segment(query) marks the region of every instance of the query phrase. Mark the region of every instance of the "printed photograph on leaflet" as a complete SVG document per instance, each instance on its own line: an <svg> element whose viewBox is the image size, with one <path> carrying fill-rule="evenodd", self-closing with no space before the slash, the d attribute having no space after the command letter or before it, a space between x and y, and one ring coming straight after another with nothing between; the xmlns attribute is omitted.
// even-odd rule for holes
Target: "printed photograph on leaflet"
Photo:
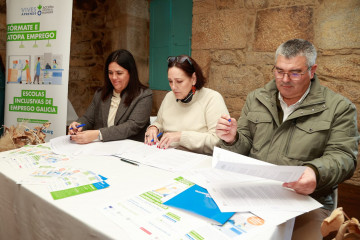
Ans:
<svg viewBox="0 0 360 240"><path fill-rule="evenodd" d="M62 67L62 55L60 55L49 53L45 53L42 55L36 55L32 56L28 55L20 56L16 55L8 57L8 61L9 65L8 67L7 84L31 84L38 85L42 84L49 85L62 85L62 77L64 69Z"/></svg>

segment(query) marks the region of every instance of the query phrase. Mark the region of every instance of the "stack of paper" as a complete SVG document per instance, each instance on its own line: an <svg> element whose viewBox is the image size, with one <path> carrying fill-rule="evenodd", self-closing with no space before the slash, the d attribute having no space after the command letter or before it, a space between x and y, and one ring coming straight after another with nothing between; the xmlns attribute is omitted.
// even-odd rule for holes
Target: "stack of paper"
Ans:
<svg viewBox="0 0 360 240"><path fill-rule="evenodd" d="M304 213L313 210L322 206L322 205L309 196L299 194L290 189L282 188L282 182L290 182L297 181L305 170L305 167L299 166L277 166L225 150L215 147L213 155L213 169L194 170L186 177L207 189L219 208L223 212L241 212L250 211L258 216L275 224L279 224Z"/></svg>

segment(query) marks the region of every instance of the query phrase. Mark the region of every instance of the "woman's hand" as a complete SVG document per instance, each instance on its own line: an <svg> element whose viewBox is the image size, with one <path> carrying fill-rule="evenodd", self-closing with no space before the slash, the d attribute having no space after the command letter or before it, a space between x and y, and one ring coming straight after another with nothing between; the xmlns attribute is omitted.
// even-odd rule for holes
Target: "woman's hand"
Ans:
<svg viewBox="0 0 360 240"><path fill-rule="evenodd" d="M145 134L145 136L144 143L150 145L155 144L159 141L157 137L159 131L157 127L153 126L152 126L148 128Z"/></svg>
<svg viewBox="0 0 360 240"><path fill-rule="evenodd" d="M76 127L82 124L77 122L73 122L69 125L68 134L69 135L73 135L77 134L77 133L82 131L83 128L82 127L78 128Z"/></svg>
<svg viewBox="0 0 360 240"><path fill-rule="evenodd" d="M84 144L89 143L93 141L98 138L99 134L99 130L87 130L82 132L80 131L75 134L70 136L70 140L74 141L79 144Z"/></svg>
<svg viewBox="0 0 360 240"><path fill-rule="evenodd" d="M170 145L171 143L175 142L179 142L181 137L181 132L166 132L168 133L164 133L157 147L160 148L167 149Z"/></svg>

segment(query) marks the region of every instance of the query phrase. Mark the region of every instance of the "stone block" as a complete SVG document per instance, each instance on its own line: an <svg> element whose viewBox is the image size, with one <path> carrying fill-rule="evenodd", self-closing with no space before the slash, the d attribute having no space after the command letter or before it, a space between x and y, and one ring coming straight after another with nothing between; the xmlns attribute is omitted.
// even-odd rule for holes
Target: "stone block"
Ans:
<svg viewBox="0 0 360 240"><path fill-rule="evenodd" d="M131 51L133 55L146 56L150 55L149 54L149 22L147 19L130 16L129 15L127 22L128 22L127 27L127 32L126 36L127 40L127 48Z"/></svg>
<svg viewBox="0 0 360 240"><path fill-rule="evenodd" d="M243 65L245 62L245 55L243 51L239 50L217 50L212 52L212 62L216 63L220 65L229 65L227 64L238 66Z"/></svg>
<svg viewBox="0 0 360 240"><path fill-rule="evenodd" d="M242 8L244 7L244 3L243 0L215 0L216 7L218 10L231 9L235 9Z"/></svg>
<svg viewBox="0 0 360 240"><path fill-rule="evenodd" d="M191 56L201 68L203 73L204 77L208 79L209 75L210 64L211 60L211 54L209 50L193 50Z"/></svg>
<svg viewBox="0 0 360 240"><path fill-rule="evenodd" d="M92 50L91 45L91 41L89 40L82 40L84 41L76 42L75 41L71 43L71 54L74 55L91 55L93 53Z"/></svg>
<svg viewBox="0 0 360 240"><path fill-rule="evenodd" d="M244 0L244 4L245 8L250 9L261 9L277 7L291 6L302 5L313 6L315 5L315 1L311 0L270 0L272 1L264 0Z"/></svg>
<svg viewBox="0 0 360 240"><path fill-rule="evenodd" d="M96 65L88 69L90 75L88 79L90 79L91 83L95 85L96 86L101 86L103 85L104 77L104 66L100 65Z"/></svg>
<svg viewBox="0 0 360 240"><path fill-rule="evenodd" d="M90 27L90 29L96 28L97 29L101 29L105 27L105 17L104 13L100 12L96 12L94 13L89 13L87 14L85 24Z"/></svg>
<svg viewBox="0 0 360 240"><path fill-rule="evenodd" d="M147 18L148 20L150 19L150 15L149 10L150 5L149 1L144 0L140 1L136 1L136 3L135 5L133 0L127 0L126 3L126 12L130 15L141 18Z"/></svg>
<svg viewBox="0 0 360 240"><path fill-rule="evenodd" d="M252 66L243 66L237 67L233 65L227 65L217 66L212 64L210 70L210 76L209 87L222 93L230 97L246 97L249 92L263 86L267 81L262 73L256 67Z"/></svg>
<svg viewBox="0 0 360 240"><path fill-rule="evenodd" d="M318 58L317 61L318 66L317 70L317 74L331 77L337 79L341 81L345 81L350 80L356 82L360 85L360 59L358 55L337 55L333 56L323 56Z"/></svg>
<svg viewBox="0 0 360 240"><path fill-rule="evenodd" d="M268 7L268 1L266 0L244 0L244 4L245 8L250 9L260 9Z"/></svg>
<svg viewBox="0 0 360 240"><path fill-rule="evenodd" d="M0 14L4 14L5 16L6 12L6 0L0 0Z"/></svg>
<svg viewBox="0 0 360 240"><path fill-rule="evenodd" d="M92 11L96 10L97 6L98 6L96 0L75 0L74 3L74 8L87 11Z"/></svg>
<svg viewBox="0 0 360 240"><path fill-rule="evenodd" d="M255 40L253 48L256 51L264 51L273 52L282 43L290 39L299 38L308 40L312 42L314 33L313 32L313 8L306 6L294 6L290 7L276 8L271 9L259 10L257 14L255 29Z"/></svg>
<svg viewBox="0 0 360 240"><path fill-rule="evenodd" d="M105 61L102 56L96 56L84 55L86 56L80 55L75 55L77 56L71 55L70 58L70 63L71 67L91 67L96 65L97 64L101 64L101 66L104 62Z"/></svg>
<svg viewBox="0 0 360 240"><path fill-rule="evenodd" d="M225 49L236 48L245 48L248 40L247 33L248 28L247 28L246 24L238 24L241 23L247 22L247 17L246 13L242 10L226 10L222 11L214 12L206 14L198 14L193 16L192 35L192 49L216 49L221 48Z"/></svg>
<svg viewBox="0 0 360 240"><path fill-rule="evenodd" d="M272 53L266 52L246 52L245 55L245 64L248 65L274 65L275 63L275 52L270 52Z"/></svg>
<svg viewBox="0 0 360 240"><path fill-rule="evenodd" d="M314 44L320 48L325 49L357 48L360 48L360 0L349 0L345 1L339 0L323 0L315 11L316 21L314 27L316 35L315 34Z"/></svg>
<svg viewBox="0 0 360 240"><path fill-rule="evenodd" d="M335 92L339 93L347 98L354 103L360 103L360 92L357 90L360 88L360 84L357 83L352 81L342 80L337 80L327 76L321 76L320 74L319 78L322 84L323 85L331 89ZM346 84L343 83L346 82Z"/></svg>
<svg viewBox="0 0 360 240"><path fill-rule="evenodd" d="M87 67L71 67L69 70L69 81L79 81L84 83L85 82L89 82L92 77L90 71L93 68Z"/></svg>
<svg viewBox="0 0 360 240"><path fill-rule="evenodd" d="M205 13L209 13L215 11L216 11L216 9L215 0L193 0L193 15Z"/></svg>
<svg viewBox="0 0 360 240"><path fill-rule="evenodd" d="M6 14L0 14L0 29L4 29L5 31L7 30L6 19Z"/></svg>
<svg viewBox="0 0 360 240"><path fill-rule="evenodd" d="M6 50L6 45L7 35L7 31L4 29L0 29L0 49L2 49Z"/></svg>
<svg viewBox="0 0 360 240"><path fill-rule="evenodd" d="M101 40L97 40L92 42L92 47L94 51L94 55L102 55L104 51L103 52L102 42Z"/></svg>
<svg viewBox="0 0 360 240"><path fill-rule="evenodd" d="M245 103L246 99L246 97L237 96L233 97L228 97L225 93L221 93L224 98L225 102L231 117L237 119L237 121L241 114L241 111Z"/></svg>

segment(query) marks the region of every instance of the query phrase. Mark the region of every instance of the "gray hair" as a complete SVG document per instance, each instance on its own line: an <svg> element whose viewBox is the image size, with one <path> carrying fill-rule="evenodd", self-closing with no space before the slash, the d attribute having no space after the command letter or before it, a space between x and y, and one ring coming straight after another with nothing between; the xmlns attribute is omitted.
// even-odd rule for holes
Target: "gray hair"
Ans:
<svg viewBox="0 0 360 240"><path fill-rule="evenodd" d="M305 56L307 65L309 67L313 66L315 63L317 55L317 52L313 44L306 40L300 39L293 39L285 42L280 45L277 49L275 55L275 64L277 61L277 59L279 55L281 55L288 59L291 58L298 56Z"/></svg>

